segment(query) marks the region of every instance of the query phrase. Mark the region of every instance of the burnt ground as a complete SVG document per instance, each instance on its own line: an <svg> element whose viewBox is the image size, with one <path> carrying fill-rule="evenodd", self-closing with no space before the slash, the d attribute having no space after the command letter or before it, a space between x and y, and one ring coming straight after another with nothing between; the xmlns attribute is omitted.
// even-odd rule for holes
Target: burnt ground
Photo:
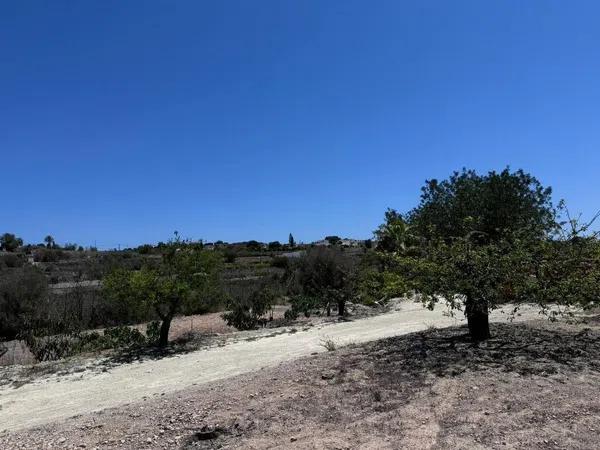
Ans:
<svg viewBox="0 0 600 450"><path fill-rule="evenodd" d="M540 322L525 324L492 324L493 339L475 346L468 340L463 327L430 330L345 348L289 362L272 369L267 369L101 412L73 418L67 422L0 436L0 448L117 448L148 449L175 448L198 449L236 448L244 449L287 448L309 449L492 448L540 449L545 448L595 449L600 441L600 331L596 322L574 325Z"/></svg>

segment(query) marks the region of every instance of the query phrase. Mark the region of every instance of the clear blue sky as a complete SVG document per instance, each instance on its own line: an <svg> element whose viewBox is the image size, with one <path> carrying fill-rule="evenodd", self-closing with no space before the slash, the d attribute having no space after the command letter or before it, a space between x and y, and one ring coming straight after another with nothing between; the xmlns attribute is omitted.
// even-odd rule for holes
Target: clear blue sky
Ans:
<svg viewBox="0 0 600 450"><path fill-rule="evenodd" d="M290 231L300 241L312 241L329 233L366 239L381 220L387 206L406 211L417 203L420 188L426 178L441 178L464 166L482 171L510 166L527 170L555 189L556 198L565 198L573 211L591 215L600 207L600 3L596 1L319 1L25 1L3 2L0 8L0 151L2 156L0 230L15 232L29 242L40 242L48 232L58 240L112 247L167 240L176 229L185 237L209 240L286 240Z"/></svg>

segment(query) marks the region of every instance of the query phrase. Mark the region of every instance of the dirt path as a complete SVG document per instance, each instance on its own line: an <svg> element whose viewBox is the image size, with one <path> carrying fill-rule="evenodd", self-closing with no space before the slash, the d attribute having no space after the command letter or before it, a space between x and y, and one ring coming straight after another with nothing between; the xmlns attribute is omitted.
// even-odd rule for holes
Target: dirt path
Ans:
<svg viewBox="0 0 600 450"><path fill-rule="evenodd" d="M86 372L62 376L53 376L16 388L5 386L0 389L0 430L16 430L32 427L86 413L110 408L141 400L145 397L178 391L194 385L205 383L256 370L313 353L326 351L322 345L323 339L332 339L338 346L350 343L360 343L422 330L431 326L440 327L455 325L461 322L460 315L456 318L448 317L442 307L430 312L417 303L403 302L395 311L382 315L351 322L343 322L302 331L230 344L222 347L199 351L158 360L151 360L119 366L102 373ZM515 320L528 320L539 317L534 308L524 308ZM507 308L493 312L492 321L508 321Z"/></svg>

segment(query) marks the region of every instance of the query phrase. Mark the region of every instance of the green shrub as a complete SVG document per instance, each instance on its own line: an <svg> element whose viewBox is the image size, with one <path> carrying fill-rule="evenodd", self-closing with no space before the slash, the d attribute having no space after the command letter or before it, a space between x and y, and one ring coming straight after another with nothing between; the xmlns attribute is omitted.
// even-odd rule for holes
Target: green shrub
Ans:
<svg viewBox="0 0 600 450"><path fill-rule="evenodd" d="M139 330L125 326L106 328L102 334L96 331L90 332L74 332L50 336L37 336L31 332L27 333L24 338L30 350L39 361L49 361L63 358L86 352L93 352L110 349L115 349L133 347L140 347L149 343L150 339L148 339Z"/></svg>
<svg viewBox="0 0 600 450"><path fill-rule="evenodd" d="M271 262L271 266L274 267L284 269L288 269L290 265L289 260L290 259L284 256L276 256L272 258Z"/></svg>
<svg viewBox="0 0 600 450"><path fill-rule="evenodd" d="M298 311L292 307L284 312L284 319L287 320L296 320L298 317Z"/></svg>
<svg viewBox="0 0 600 450"><path fill-rule="evenodd" d="M48 249L40 248L33 251L34 262L56 262L60 260L70 259L70 254L65 252L61 250L53 249Z"/></svg>
<svg viewBox="0 0 600 450"><path fill-rule="evenodd" d="M6 254L1 257L1 262L5 267L10 268L20 268L24 266L25 260L24 256L20 254Z"/></svg>
<svg viewBox="0 0 600 450"><path fill-rule="evenodd" d="M153 321L149 323L148 322L146 329L146 338L148 342L150 345L154 345L158 343L160 334L160 322L158 321Z"/></svg>
<svg viewBox="0 0 600 450"><path fill-rule="evenodd" d="M109 339L113 347L117 348L121 347L138 346L146 343L146 337L138 329L125 326L119 326L117 327L108 328L104 330L104 336Z"/></svg>
<svg viewBox="0 0 600 450"><path fill-rule="evenodd" d="M230 311L226 312L222 316L229 326L233 326L240 330L247 330L256 328L261 321L261 318L270 310L272 310L272 306L275 300L275 294L269 287L264 287L252 293L248 298L232 300L229 304Z"/></svg>
<svg viewBox="0 0 600 450"><path fill-rule="evenodd" d="M27 328L27 324L31 322L42 313L42 307L46 306L47 284L46 276L38 269L27 265L21 268L0 271L0 338L13 339L20 333Z"/></svg>
<svg viewBox="0 0 600 450"><path fill-rule="evenodd" d="M322 301L320 298L303 295L296 295L290 298L291 308L284 313L284 317L289 320L295 320L299 314L303 314L307 318L311 316L314 311L319 311L322 307Z"/></svg>
<svg viewBox="0 0 600 450"><path fill-rule="evenodd" d="M407 292L408 288L404 278L398 273L386 270L380 271L371 268L365 270L361 273L358 285L359 297L362 304L369 305L373 305L378 301L386 301L392 298L403 296Z"/></svg>
<svg viewBox="0 0 600 450"><path fill-rule="evenodd" d="M226 263L234 263L237 257L237 253L233 250L228 249L224 251L223 256Z"/></svg>

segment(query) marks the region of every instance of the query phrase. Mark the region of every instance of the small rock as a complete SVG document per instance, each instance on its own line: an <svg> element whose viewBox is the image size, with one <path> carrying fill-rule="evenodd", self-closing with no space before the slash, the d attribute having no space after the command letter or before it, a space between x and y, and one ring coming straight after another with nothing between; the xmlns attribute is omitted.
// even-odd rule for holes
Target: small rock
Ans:
<svg viewBox="0 0 600 450"><path fill-rule="evenodd" d="M295 437L291 437L290 440L292 442L296 442L297 440L297 438Z"/></svg>

